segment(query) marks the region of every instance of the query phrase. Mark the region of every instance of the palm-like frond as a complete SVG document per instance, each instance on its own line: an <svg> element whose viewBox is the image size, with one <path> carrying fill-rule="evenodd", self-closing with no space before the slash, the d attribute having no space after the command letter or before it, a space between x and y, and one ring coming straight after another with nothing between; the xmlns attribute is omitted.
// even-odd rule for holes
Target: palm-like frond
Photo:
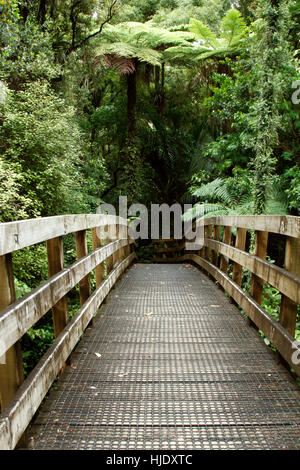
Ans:
<svg viewBox="0 0 300 470"><path fill-rule="evenodd" d="M199 209L204 218L221 215L243 215L254 214L254 200L253 195L250 190L250 186L242 192L230 192L230 183L233 179L226 179L218 178L197 188L191 187L189 191L193 197L197 197L201 200L184 214L183 220L192 220L197 217ZM265 211L266 214L274 215L287 214L288 203L285 194L276 183L268 189L268 197L266 202ZM216 201L214 202L207 202L209 201Z"/></svg>
<svg viewBox="0 0 300 470"><path fill-rule="evenodd" d="M247 28L245 23L241 15L237 10L231 9L226 14L221 23L222 32L221 37L217 37L208 27L196 19L191 17L190 24L190 29L198 43L194 43L194 52L190 51L191 47L186 51L191 59L197 61L206 59L212 57L220 58L240 53L243 49L242 40L246 34ZM198 54L195 53L198 47Z"/></svg>
<svg viewBox="0 0 300 470"><path fill-rule="evenodd" d="M221 204L215 203L216 204L208 203L197 203L183 214L182 219L185 221L189 221L199 217L200 216L204 216L204 217L220 215L226 215L228 208L225 206Z"/></svg>
<svg viewBox="0 0 300 470"><path fill-rule="evenodd" d="M96 59L104 58L107 65L115 68L120 73L131 73L132 67L132 63L129 59L137 59L141 62L144 62L156 66L160 66L165 59L163 52L168 46L188 48L189 41L193 40L194 36L191 32L181 31L170 31L154 26L149 23L128 22L115 25L109 25L105 28L101 37L101 41L96 48ZM117 58L123 58L123 61Z"/></svg>
<svg viewBox="0 0 300 470"><path fill-rule="evenodd" d="M120 57L129 58L137 58L141 62L145 62L154 65L161 65L162 56L160 52L148 47L132 45L128 43L124 42L116 42L114 43L101 43L96 49L96 57L99 58L105 55L112 55Z"/></svg>
<svg viewBox="0 0 300 470"><path fill-rule="evenodd" d="M193 45L185 46L173 46L168 48L163 52L163 56L165 61L172 61L185 63L188 61L190 62L199 60L200 53L204 54L212 51L206 47L201 47L197 44Z"/></svg>
<svg viewBox="0 0 300 470"><path fill-rule="evenodd" d="M228 46L232 46L239 43L240 40L245 36L246 30L246 25L241 15L237 10L231 9L226 14L221 23L222 32L222 36L226 41Z"/></svg>
<svg viewBox="0 0 300 470"><path fill-rule="evenodd" d="M190 18L190 31L194 34L195 38L204 41L204 43L214 49L218 48L218 40L215 34L206 26L198 20L194 18Z"/></svg>

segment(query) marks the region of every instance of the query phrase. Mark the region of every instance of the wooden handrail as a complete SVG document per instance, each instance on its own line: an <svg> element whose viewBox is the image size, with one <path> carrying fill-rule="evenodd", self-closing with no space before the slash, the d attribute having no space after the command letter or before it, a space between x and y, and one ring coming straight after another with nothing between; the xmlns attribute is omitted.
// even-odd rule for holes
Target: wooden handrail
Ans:
<svg viewBox="0 0 300 470"><path fill-rule="evenodd" d="M68 234L99 227L101 225L123 225L127 226L127 221L120 217L111 215L93 214L80 214L76 215L65 215L31 219L5 223L0 224L0 256L30 246Z"/></svg>
<svg viewBox="0 0 300 470"><path fill-rule="evenodd" d="M243 228L248 230L263 231L298 238L300 238L300 217L295 216L281 215L247 215L243 216L221 216L208 218L204 218L203 221L204 225L213 225L234 227Z"/></svg>
<svg viewBox="0 0 300 470"><path fill-rule="evenodd" d="M90 323L99 307L119 277L137 256L131 248L135 241L128 238L128 222L119 216L87 215L70 215L20 221L0 224L0 358L6 355L6 364L0 364L0 393L2 413L0 417L0 449L13 449L21 438L35 412L55 379L60 372L84 331ZM49 279L21 299L15 300L11 252L42 242L47 242ZM27 331L52 308L55 341L24 382L22 358L20 348L20 340ZM62 236L75 232L77 261L67 268L64 268ZM76 285L79 285L81 307L76 315L69 321L66 296ZM103 246L96 230L100 227L114 227L117 235ZM93 251L88 254L86 244L86 232L88 228L92 230ZM96 276L96 290L91 294L89 275L94 269ZM106 262L106 278L104 278L103 262Z"/></svg>

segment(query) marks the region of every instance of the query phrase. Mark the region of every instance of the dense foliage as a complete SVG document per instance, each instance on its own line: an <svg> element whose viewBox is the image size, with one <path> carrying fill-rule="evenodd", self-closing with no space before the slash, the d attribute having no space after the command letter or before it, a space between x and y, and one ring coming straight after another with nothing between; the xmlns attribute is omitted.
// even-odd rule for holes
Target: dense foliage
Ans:
<svg viewBox="0 0 300 470"><path fill-rule="evenodd" d="M206 204L206 213L285 213L300 215L300 105L291 95L300 96L292 84L300 80L299 59L299 0L43 0L0 0L0 222L63 213L94 212L101 201L116 204L119 195L127 195L130 203L178 203L190 202ZM20 296L47 277L45 247L37 247L14 256L17 291ZM67 259L74 260L74 253L66 242ZM28 333L31 338L38 337L37 331ZM43 333L48 341L51 335L48 330Z"/></svg>

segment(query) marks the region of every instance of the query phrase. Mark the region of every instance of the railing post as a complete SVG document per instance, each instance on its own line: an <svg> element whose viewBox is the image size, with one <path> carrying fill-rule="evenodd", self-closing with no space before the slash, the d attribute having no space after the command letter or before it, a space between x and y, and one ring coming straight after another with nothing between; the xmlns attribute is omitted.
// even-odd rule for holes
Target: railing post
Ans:
<svg viewBox="0 0 300 470"><path fill-rule="evenodd" d="M86 229L75 233L75 238L76 250L77 260L78 260L84 257L88 254L87 246L86 233ZM85 302L91 295L91 288L89 275L80 280L79 287L80 305L82 306Z"/></svg>
<svg viewBox="0 0 300 470"><path fill-rule="evenodd" d="M222 242L225 244L230 245L232 233L232 227L230 226L224 226L224 230ZM229 262L227 258L223 255L221 255L220 268L225 274L227 274Z"/></svg>
<svg viewBox="0 0 300 470"><path fill-rule="evenodd" d="M243 251L245 251L246 243L247 230L243 228L237 228L237 232L236 236L235 247ZM241 265L236 262L234 262L233 269L232 280L240 286L241 286L242 282L242 269L243 269L242 265Z"/></svg>
<svg viewBox="0 0 300 470"><path fill-rule="evenodd" d="M212 234L213 226L211 225L205 227L204 234L205 238L211 238L212 236ZM205 247L204 256L206 260L210 261L210 255L211 249L209 247Z"/></svg>
<svg viewBox="0 0 300 470"><path fill-rule="evenodd" d="M106 273L108 276L113 269L114 267L114 261L113 254L106 259ZM111 234L111 226L107 226L109 237L107 240L107 243L109 243L112 241Z"/></svg>
<svg viewBox="0 0 300 470"><path fill-rule="evenodd" d="M4 409L11 400L19 387L24 380L24 374L20 341L19 341L7 351L3 360L4 364L0 364L0 397L1 413ZM15 294L12 265L12 257L10 253L6 255L0 256L0 311L5 308L16 300Z"/></svg>
<svg viewBox="0 0 300 470"><path fill-rule="evenodd" d="M126 240L127 238L127 228L124 224L120 225L119 235L121 240ZM120 249L120 261L123 261L126 257L126 248L125 246Z"/></svg>
<svg viewBox="0 0 300 470"><path fill-rule="evenodd" d="M214 240L219 241L220 235L220 226L218 225L214 225ZM216 267L218 264L218 252L216 250L212 250L212 262Z"/></svg>
<svg viewBox="0 0 300 470"><path fill-rule="evenodd" d="M296 276L300 278L300 239L295 238L291 237L286 237L285 260L285 269ZM286 297L287 296L282 295L281 301L280 318L280 322L283 327L287 330L289 334L293 337L295 336L295 331L297 311L297 305L293 301Z"/></svg>
<svg viewBox="0 0 300 470"><path fill-rule="evenodd" d="M104 278L104 264L102 263L95 268L96 288L101 284ZM92 228L91 232L92 234L92 244L93 250L99 249L102 245L101 241L99 237L97 228Z"/></svg>
<svg viewBox="0 0 300 470"><path fill-rule="evenodd" d="M268 236L268 232L262 231L256 231L256 235L255 248L254 255L260 258L265 259L267 254ZM253 274L252 276L251 291L251 295L257 303L261 304L262 302L263 289L264 283L262 279L257 276Z"/></svg>
<svg viewBox="0 0 300 470"><path fill-rule="evenodd" d="M48 269L49 277L53 276L59 272L64 269L64 263L63 246L62 237L56 237L58 238L51 239L47 241ZM52 313L55 337L57 337L67 324L69 319L67 301L66 296L59 300L56 305L52 307Z"/></svg>
<svg viewBox="0 0 300 470"><path fill-rule="evenodd" d="M114 268L119 264L120 260L119 261L120 250L118 250L113 253L113 266ZM120 227L118 223L116 226L115 233L115 238L113 239L117 240L119 239Z"/></svg>

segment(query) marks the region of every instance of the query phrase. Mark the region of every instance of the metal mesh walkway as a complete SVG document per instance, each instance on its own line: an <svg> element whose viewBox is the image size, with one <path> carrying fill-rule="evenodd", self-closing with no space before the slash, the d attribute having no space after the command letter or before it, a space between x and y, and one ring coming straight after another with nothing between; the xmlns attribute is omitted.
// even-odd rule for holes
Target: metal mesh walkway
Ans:
<svg viewBox="0 0 300 470"><path fill-rule="evenodd" d="M284 367L277 364L275 354L267 348L255 330L249 326L238 310L213 283L195 267L188 265L143 265L136 265L126 272L101 309L96 319L94 328L88 329L73 355L73 365L67 368L44 403L30 431L32 447L36 449L271 449L300 449L300 390Z"/></svg>

